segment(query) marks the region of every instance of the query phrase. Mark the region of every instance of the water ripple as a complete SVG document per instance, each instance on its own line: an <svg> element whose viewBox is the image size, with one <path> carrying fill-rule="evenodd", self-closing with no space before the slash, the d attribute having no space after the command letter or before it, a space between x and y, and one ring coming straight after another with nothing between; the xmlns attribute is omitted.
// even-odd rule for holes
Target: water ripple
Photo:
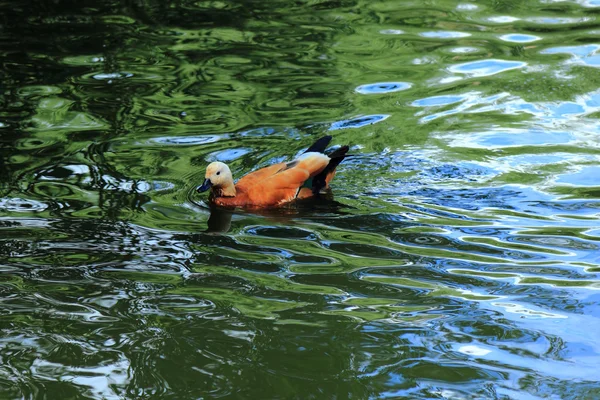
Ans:
<svg viewBox="0 0 600 400"><path fill-rule="evenodd" d="M598 59L595 1L547 2L431 2L425 7L416 3L359 2L354 5L317 2L178 2L177 7L153 0L83 8L2 3L3 76L0 147L0 316L4 330L0 343L0 398L297 398L300 392L307 398L596 398L600 388L597 381L600 271L599 93L595 75ZM288 161L330 132L334 149L348 143L351 155L341 164L326 196L274 210L220 210L209 207L207 197L194 191L209 161L227 161L236 178L271 163Z"/></svg>
<svg viewBox="0 0 600 400"><path fill-rule="evenodd" d="M528 43L536 41L541 40L541 37L533 35L523 34L519 34L515 33L513 34L509 34L503 35L499 37L501 40L509 42L522 43Z"/></svg>
<svg viewBox="0 0 600 400"><path fill-rule="evenodd" d="M358 86L355 91L362 94L376 94L391 93L409 89L413 85L405 82L382 82L380 83L369 84Z"/></svg>
<svg viewBox="0 0 600 400"><path fill-rule="evenodd" d="M388 115L368 115L370 116L358 117L352 119L339 121L332 124L329 130L335 130L353 128L360 128L365 126L372 125L385 120L390 116Z"/></svg>
<svg viewBox="0 0 600 400"><path fill-rule="evenodd" d="M525 67L528 64L524 62L493 59L492 59L487 60L477 61L454 65L447 69L451 72L465 74L474 77L479 77L488 76L508 71Z"/></svg>
<svg viewBox="0 0 600 400"><path fill-rule="evenodd" d="M432 31L430 32L425 32L419 33L420 36L428 38L442 38L446 39L455 38L462 38L471 36L470 34L465 32L447 31Z"/></svg>

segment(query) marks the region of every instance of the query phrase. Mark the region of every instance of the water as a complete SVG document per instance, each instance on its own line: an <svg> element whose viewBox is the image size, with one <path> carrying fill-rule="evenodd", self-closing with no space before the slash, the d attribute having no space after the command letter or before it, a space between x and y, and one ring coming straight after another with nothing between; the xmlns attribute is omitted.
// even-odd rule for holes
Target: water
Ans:
<svg viewBox="0 0 600 400"><path fill-rule="evenodd" d="M600 399L600 294L600 69L598 1L306 1L163 1L153 0L80 2L0 2L2 52L0 136L0 398L52 399L371 398L420 399ZM334 198L269 212L211 212L193 188L201 182L208 161L227 161L237 178L257 167L293 157L325 133L333 135L335 145L350 144L353 156L342 164L333 184Z"/></svg>

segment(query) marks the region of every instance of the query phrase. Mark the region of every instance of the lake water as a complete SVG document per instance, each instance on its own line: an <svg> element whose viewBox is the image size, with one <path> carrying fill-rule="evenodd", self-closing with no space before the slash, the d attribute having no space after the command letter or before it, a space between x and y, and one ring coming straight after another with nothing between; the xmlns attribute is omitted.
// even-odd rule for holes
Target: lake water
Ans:
<svg viewBox="0 0 600 400"><path fill-rule="evenodd" d="M376 1L157 1L26 1L0 2L1 71L0 160L0 399L599 399L600 392L600 0ZM202 181L207 162L227 161L236 177L276 161L289 160L327 133L336 145L350 144L352 155L339 167L331 197L271 212L211 212L194 188Z"/></svg>

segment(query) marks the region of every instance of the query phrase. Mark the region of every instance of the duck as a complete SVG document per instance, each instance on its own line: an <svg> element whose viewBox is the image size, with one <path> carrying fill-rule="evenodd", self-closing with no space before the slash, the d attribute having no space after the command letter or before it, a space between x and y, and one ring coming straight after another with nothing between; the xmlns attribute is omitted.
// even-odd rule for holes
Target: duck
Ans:
<svg viewBox="0 0 600 400"><path fill-rule="evenodd" d="M232 208L267 208L281 206L294 201L318 196L329 189L329 184L335 175L337 166L345 159L350 146L344 145L327 154L324 153L333 136L324 136L318 140L296 159L290 162L281 162L259 169L244 176L235 183L230 169L225 163L217 161L209 164L206 169L204 182L195 190L200 193L210 190L209 201L211 205Z"/></svg>

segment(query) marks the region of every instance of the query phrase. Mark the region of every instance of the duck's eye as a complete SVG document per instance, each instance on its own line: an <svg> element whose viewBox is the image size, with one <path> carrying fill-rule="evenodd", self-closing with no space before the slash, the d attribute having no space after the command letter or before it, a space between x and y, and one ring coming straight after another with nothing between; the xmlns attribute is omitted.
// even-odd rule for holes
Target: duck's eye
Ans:
<svg viewBox="0 0 600 400"><path fill-rule="evenodd" d="M221 172L220 171L216 173L216 175L220 175Z"/></svg>

